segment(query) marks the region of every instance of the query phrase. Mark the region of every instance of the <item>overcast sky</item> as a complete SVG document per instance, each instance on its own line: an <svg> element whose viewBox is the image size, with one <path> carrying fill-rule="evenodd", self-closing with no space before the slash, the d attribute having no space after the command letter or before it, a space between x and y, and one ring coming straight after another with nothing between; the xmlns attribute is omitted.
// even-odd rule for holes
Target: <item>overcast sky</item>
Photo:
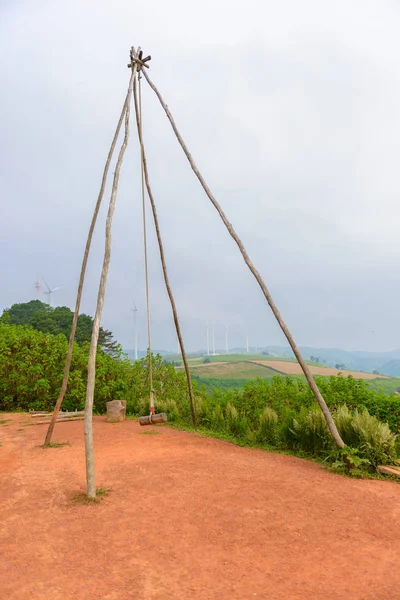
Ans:
<svg viewBox="0 0 400 600"><path fill-rule="evenodd" d="M279 0L204 0L200 4L179 0L145 2L90 0L3 0L0 6L1 150L0 175L0 309L36 297L34 282L44 277L51 286L65 286L54 294L54 303L73 307L83 250L109 147L126 92L130 71L126 68L130 45L139 45L152 56L150 75L163 95L202 173L244 242L255 265L262 274L298 344L350 349L385 350L400 347L400 205L400 4L394 0ZM217 346L224 346L225 326L229 324L229 345L244 345L247 328L251 345L286 344L285 340L236 247L190 169L155 95L143 82L144 131L150 175L159 214L171 280L188 349L205 348L207 319L215 324ZM139 347L146 348L144 279L141 221L139 156L134 128L122 170L113 230L113 248L102 324L127 348L133 348L133 300L138 305ZM149 218L149 254L153 347L176 349L176 337L161 272L152 224ZM109 187L95 236L87 276L82 311L94 314L104 243L104 227Z"/></svg>

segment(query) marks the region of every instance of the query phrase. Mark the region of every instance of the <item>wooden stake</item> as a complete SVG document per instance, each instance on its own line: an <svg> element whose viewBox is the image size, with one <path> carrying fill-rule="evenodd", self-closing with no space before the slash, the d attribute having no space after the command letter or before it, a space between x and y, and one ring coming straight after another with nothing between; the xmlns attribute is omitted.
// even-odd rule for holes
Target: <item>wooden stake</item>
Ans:
<svg viewBox="0 0 400 600"><path fill-rule="evenodd" d="M155 227L161 261L166 289L168 294L172 310L175 327L180 347L185 369L191 408L193 426L196 427L196 415L193 389L188 361L186 355L183 339L181 332L176 305L170 284L167 269L164 250L155 202L149 180L146 156L144 147L142 131L141 102L138 98L136 80L135 78L134 85L134 99L137 127L141 151L143 168L146 186L151 205Z"/></svg>
<svg viewBox="0 0 400 600"><path fill-rule="evenodd" d="M126 96L122 110L104 168L101 186L90 226L80 273L76 302L69 340L67 355L65 363L63 379L61 388L47 432L44 444L46 447L50 444L57 416L59 412L67 389L72 358L73 348L77 325L87 264L93 235L99 212L104 194L106 182L110 165L125 114L127 108L127 104L130 96L130 91Z"/></svg>
<svg viewBox="0 0 400 600"><path fill-rule="evenodd" d="M98 293L96 312L94 319L89 353L86 397L84 423L85 447L87 490L88 498L96 498L96 490L94 456L92 417L95 382L96 361L96 357L100 323L103 307L111 250L111 237L112 223L116 200L121 166L129 138L129 126L130 106L133 81L136 74L137 66L135 63L132 67L125 113L125 136L120 150L115 169L111 195L106 224L106 235L104 257Z"/></svg>
<svg viewBox="0 0 400 600"><path fill-rule="evenodd" d="M197 167L191 155L178 130L172 115L155 85L153 84L145 70L143 70L143 75L157 96L169 120L173 130L189 162L191 167L198 179L208 197L216 209L229 233L236 243L246 264L258 283L270 307L297 359L312 391L322 411L331 434L335 442L339 448L344 448L344 443L337 429L328 407L319 389L312 376L311 372L281 315L266 285L250 259L244 246L241 240L213 195Z"/></svg>

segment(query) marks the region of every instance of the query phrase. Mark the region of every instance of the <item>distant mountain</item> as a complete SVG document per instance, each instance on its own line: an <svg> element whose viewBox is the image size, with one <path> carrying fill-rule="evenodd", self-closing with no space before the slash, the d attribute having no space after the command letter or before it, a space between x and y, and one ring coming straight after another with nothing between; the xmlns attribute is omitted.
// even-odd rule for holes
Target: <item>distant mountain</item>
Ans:
<svg viewBox="0 0 400 600"><path fill-rule="evenodd" d="M400 360L392 360L387 363L380 368L379 371L380 373L394 377L400 377Z"/></svg>
<svg viewBox="0 0 400 600"><path fill-rule="evenodd" d="M309 360L317 360L329 366L334 367L339 364L343 368L360 371L369 372L377 371L382 374L396 377L400 377L400 350L395 350L387 352L379 352L349 351L340 349L299 347L304 357ZM293 353L289 347L267 346L266 350L278 356L294 358Z"/></svg>
<svg viewBox="0 0 400 600"><path fill-rule="evenodd" d="M317 348L301 346L300 349L305 359L319 362L328 366L357 371L370 372L376 371L381 374L393 377L400 377L400 350L396 350L384 352L349 351L336 348ZM259 353L268 352L271 356L294 359L294 355L289 346L263 346L256 349L254 347L250 348L250 353ZM243 347L230 348L230 353L242 354L246 354L246 349Z"/></svg>

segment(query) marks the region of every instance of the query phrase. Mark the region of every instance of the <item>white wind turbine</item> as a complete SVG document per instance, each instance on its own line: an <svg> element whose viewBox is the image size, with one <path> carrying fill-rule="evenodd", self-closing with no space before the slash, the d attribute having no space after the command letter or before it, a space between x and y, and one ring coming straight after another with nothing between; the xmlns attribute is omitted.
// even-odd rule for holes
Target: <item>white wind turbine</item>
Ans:
<svg viewBox="0 0 400 600"><path fill-rule="evenodd" d="M215 325L213 322L212 329L212 355L214 356L216 355L215 346Z"/></svg>
<svg viewBox="0 0 400 600"><path fill-rule="evenodd" d="M228 341L228 336L229 324L227 324L226 326L225 335L225 339L226 353L228 356L229 352Z"/></svg>
<svg viewBox="0 0 400 600"><path fill-rule="evenodd" d="M134 309L133 307L134 319L134 354L135 360L138 360L138 354L137 335L137 313L138 309L135 304L136 303L133 303Z"/></svg>
<svg viewBox="0 0 400 600"><path fill-rule="evenodd" d="M45 279L44 281L45 285L47 288L48 289L44 291L44 295L45 294L49 296L49 302L48 302L51 307L52 304L52 294L58 290L62 288L62 286L54 287L56 288L51 289L47 283Z"/></svg>
<svg viewBox="0 0 400 600"><path fill-rule="evenodd" d="M209 331L209 323L207 320L207 356L211 355L210 354L210 348Z"/></svg>

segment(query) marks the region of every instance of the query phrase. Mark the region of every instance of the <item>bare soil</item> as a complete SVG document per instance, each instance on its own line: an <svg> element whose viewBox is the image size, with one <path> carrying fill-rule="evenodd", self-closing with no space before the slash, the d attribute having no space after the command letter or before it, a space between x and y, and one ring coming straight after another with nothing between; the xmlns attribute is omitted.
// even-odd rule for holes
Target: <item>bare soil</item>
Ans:
<svg viewBox="0 0 400 600"><path fill-rule="evenodd" d="M392 482L347 479L324 471L318 464L291 457L238 447L228 443L160 426L154 435L143 434L153 428L140 428L135 421L107 424L103 417L95 418L94 427L98 486L113 490L99 504L73 505L72 496L85 488L83 422L57 423L54 442L69 441L71 445L42 450L46 425L26 426L31 417L21 415L5 415L12 420L0 426L0 598L15 600L132 600L255 600L395 600L400 598L400 486Z"/></svg>
<svg viewBox="0 0 400 600"><path fill-rule="evenodd" d="M357 379L374 379L378 378L387 379L387 376L348 370L339 370L334 368L309 365L309 367L313 375L332 376L341 373L345 376L351 375ZM267 360L252 360L253 363L267 366L285 374L303 374L302 370L300 366L297 362L283 361L279 361L275 360L271 361Z"/></svg>

